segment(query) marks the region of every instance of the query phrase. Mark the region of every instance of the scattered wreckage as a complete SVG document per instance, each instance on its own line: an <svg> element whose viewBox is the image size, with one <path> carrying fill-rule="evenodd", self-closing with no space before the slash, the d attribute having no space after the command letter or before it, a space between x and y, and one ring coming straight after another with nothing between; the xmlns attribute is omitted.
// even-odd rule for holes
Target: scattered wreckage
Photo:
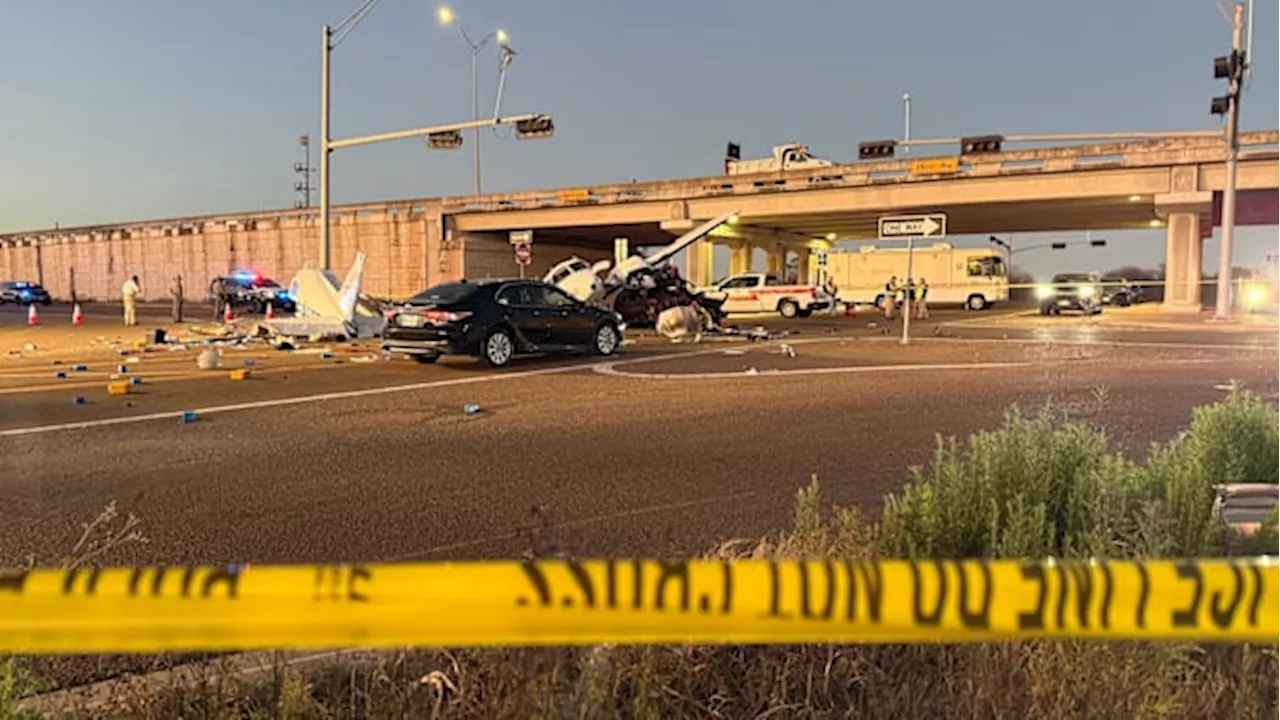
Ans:
<svg viewBox="0 0 1280 720"><path fill-rule="evenodd" d="M732 210L698 226L657 251L646 256L633 255L616 264L610 261L600 261L593 264L575 256L556 265L544 276L544 281L556 285L580 300L602 305L620 314L628 327L656 327L663 312L671 308L693 306L705 312L713 326L720 323L722 300L709 297L692 286L670 261L681 251L737 217L737 212Z"/></svg>

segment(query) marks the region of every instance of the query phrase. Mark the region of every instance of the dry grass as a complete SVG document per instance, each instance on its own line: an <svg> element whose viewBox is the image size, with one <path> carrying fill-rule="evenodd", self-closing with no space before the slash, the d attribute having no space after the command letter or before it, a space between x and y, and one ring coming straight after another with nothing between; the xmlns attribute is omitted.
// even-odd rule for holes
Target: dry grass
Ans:
<svg viewBox="0 0 1280 720"><path fill-rule="evenodd" d="M1275 646L1082 641L1037 641L981 645L608 647L389 652L304 667L277 666L249 681L211 666L201 679L149 693L127 693L110 712L101 707L59 712L60 717L205 718L927 718L1249 718L1276 717L1279 668ZM1244 391L1235 391L1221 403L1198 410L1186 434L1170 443L1153 447L1145 463L1136 464L1111 451L1103 433L1083 425L1057 425L1052 417L1010 414L1002 427L961 442L940 439L934 464L915 470L912 484L887 498L880 522L871 522L856 509L823 509L817 479L797 493L794 528L756 543L723 545L712 553L719 556L1081 557L1200 556L1277 550L1274 521L1251 541L1233 537L1211 514L1212 484L1223 480L1278 481L1280 430L1274 408ZM17 668L10 663L7 676L0 664L0 720L20 715L6 714L5 683Z"/></svg>

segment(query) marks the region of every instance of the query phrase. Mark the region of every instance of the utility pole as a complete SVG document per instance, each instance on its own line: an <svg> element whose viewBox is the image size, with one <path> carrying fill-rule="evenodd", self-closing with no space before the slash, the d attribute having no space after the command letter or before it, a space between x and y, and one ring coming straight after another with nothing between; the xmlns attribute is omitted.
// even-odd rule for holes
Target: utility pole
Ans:
<svg viewBox="0 0 1280 720"><path fill-rule="evenodd" d="M309 135L304 134L299 137L299 143L303 150L304 157L303 162L294 162L294 172L300 176L301 180L295 182L294 189L301 197L295 203L294 208L311 208L312 175L315 171L311 165L309 146Z"/></svg>
<svg viewBox="0 0 1280 720"><path fill-rule="evenodd" d="M1232 50L1229 56L1216 58L1214 62L1214 74L1217 79L1228 78L1229 86L1227 95L1213 99L1210 110L1214 114L1226 114L1226 186L1223 194L1220 249L1214 318L1220 321L1229 320L1231 313L1231 295L1234 230L1236 214L1237 186L1237 164L1239 145L1239 108L1243 77L1248 64L1243 48L1245 5L1238 2L1233 6L1232 29Z"/></svg>
<svg viewBox="0 0 1280 720"><path fill-rule="evenodd" d="M904 143L904 154L909 154L911 134L911 95L907 93L903 95L904 115L904 131L903 135Z"/></svg>

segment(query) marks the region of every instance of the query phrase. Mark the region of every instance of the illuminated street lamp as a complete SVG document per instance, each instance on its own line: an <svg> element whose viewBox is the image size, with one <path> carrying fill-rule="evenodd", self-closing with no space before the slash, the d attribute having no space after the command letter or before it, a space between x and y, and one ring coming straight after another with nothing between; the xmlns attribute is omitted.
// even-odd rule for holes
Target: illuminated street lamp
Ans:
<svg viewBox="0 0 1280 720"><path fill-rule="evenodd" d="M517 140L547 138L554 135L554 126L551 116L543 114L528 114L504 118L498 116L496 106L493 118L480 119L477 114L471 121L431 127L419 128L334 140L330 133L330 53L368 14L377 4L379 0L364 0L357 9L335 26L325 25L322 29L321 85L320 220L319 262L321 269L329 269L331 261L330 153L343 148L420 137L426 138L428 146L437 149L455 149L461 146L461 131L472 129L478 133L479 128L513 124L516 129L515 136ZM509 63L515 52L503 45L503 70ZM438 12L438 16L442 19L447 15ZM499 101L502 93L499 85ZM452 13L448 12L447 17L452 18Z"/></svg>
<svg viewBox="0 0 1280 720"><path fill-rule="evenodd" d="M501 66L504 71L516 54L509 44L509 37L506 32L500 29L492 31L476 41L458 21L455 13L450 7L443 5L437 8L436 17L439 24L445 27L456 27L461 37L469 48L471 56L471 95L473 119L480 119L478 87L478 57L488 44L493 41L497 42L502 53ZM473 155L474 195L480 195L482 191L480 149L480 129L476 128L473 134ZM498 93L500 103L501 86Z"/></svg>

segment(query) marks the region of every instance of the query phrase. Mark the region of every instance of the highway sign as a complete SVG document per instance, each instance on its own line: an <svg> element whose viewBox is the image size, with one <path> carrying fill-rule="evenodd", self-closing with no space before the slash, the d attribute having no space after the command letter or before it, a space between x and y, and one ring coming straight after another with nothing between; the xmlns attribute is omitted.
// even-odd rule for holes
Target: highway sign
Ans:
<svg viewBox="0 0 1280 720"><path fill-rule="evenodd" d="M946 236L946 223L947 217L945 213L933 213L922 215L880 217L878 223L879 239L933 238Z"/></svg>
<svg viewBox="0 0 1280 720"><path fill-rule="evenodd" d="M527 244L531 245L533 241L533 234L531 230L522 230L518 231L509 231L509 241L512 245Z"/></svg>
<svg viewBox="0 0 1280 720"><path fill-rule="evenodd" d="M956 174L959 170L959 158L953 156L951 157L921 158L913 161L910 170L912 176L921 176L947 174Z"/></svg>
<svg viewBox="0 0 1280 720"><path fill-rule="evenodd" d="M530 264L531 260L531 245L527 243L519 243L514 246L515 261L518 265L525 266Z"/></svg>

